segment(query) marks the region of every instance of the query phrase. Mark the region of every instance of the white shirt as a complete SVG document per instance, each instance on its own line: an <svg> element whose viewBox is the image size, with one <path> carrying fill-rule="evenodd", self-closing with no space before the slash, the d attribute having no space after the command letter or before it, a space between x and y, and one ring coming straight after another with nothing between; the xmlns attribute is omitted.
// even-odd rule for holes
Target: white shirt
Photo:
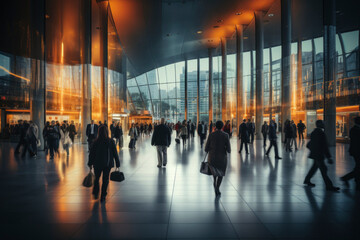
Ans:
<svg viewBox="0 0 360 240"><path fill-rule="evenodd" d="M91 134L94 134L94 124L91 124Z"/></svg>

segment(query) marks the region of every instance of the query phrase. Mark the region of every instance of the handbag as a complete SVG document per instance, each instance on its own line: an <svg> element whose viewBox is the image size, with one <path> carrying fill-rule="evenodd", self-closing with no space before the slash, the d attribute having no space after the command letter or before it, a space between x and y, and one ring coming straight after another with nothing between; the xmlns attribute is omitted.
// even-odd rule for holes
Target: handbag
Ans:
<svg viewBox="0 0 360 240"><path fill-rule="evenodd" d="M89 172L87 175L84 179L82 184L84 187L88 187L89 188L93 186L94 180L94 175L91 170L91 168Z"/></svg>
<svg viewBox="0 0 360 240"><path fill-rule="evenodd" d="M207 156L207 153L206 156L205 156L203 161L202 161L200 169L200 173L207 175L212 175L208 162L205 162L205 160Z"/></svg>
<svg viewBox="0 0 360 240"><path fill-rule="evenodd" d="M123 172L119 172L121 171L117 168L115 171L110 174L110 180L112 181L121 182L125 180L125 177Z"/></svg>

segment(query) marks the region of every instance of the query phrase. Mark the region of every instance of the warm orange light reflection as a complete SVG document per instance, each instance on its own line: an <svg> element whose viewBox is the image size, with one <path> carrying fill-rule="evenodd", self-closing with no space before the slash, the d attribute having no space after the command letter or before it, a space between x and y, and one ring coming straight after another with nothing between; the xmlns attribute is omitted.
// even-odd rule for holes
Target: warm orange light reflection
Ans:
<svg viewBox="0 0 360 240"><path fill-rule="evenodd" d="M15 74L11 72L7 69L2 66L0 66L0 70L1 69L10 75L11 75L18 78L22 79L28 82L30 82L30 79L23 77L19 75Z"/></svg>

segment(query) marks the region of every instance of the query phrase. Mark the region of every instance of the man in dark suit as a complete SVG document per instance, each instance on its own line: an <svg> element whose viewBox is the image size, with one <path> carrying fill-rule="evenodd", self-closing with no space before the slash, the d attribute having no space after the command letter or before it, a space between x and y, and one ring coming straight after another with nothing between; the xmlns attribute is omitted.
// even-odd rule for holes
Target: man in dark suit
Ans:
<svg viewBox="0 0 360 240"><path fill-rule="evenodd" d="M299 141L304 140L304 135L303 135L306 128L305 124L302 122L302 121L301 119L297 125L298 133L299 137Z"/></svg>
<svg viewBox="0 0 360 240"><path fill-rule="evenodd" d="M281 159L278 154L277 138L276 131L276 124L274 120L271 120L270 123L268 133L269 135L270 145L266 153L266 156L269 156L269 153L272 147L274 147L275 151L275 159Z"/></svg>
<svg viewBox="0 0 360 240"><path fill-rule="evenodd" d="M254 139L255 128L255 124L253 123L251 119L248 119L247 127L250 139L249 143L253 143Z"/></svg>
<svg viewBox="0 0 360 240"><path fill-rule="evenodd" d="M198 125L198 133L200 137L201 148L203 148L203 144L205 139L206 139L207 131L207 125L204 124L204 121L202 121L201 124Z"/></svg>
<svg viewBox="0 0 360 240"><path fill-rule="evenodd" d="M160 125L156 126L154 130L154 132L152 136L151 145L153 146L155 145L157 149L158 163L157 167L160 168L163 166L165 167L167 163L167 148L170 146L171 142L171 131L169 127L165 125L165 119L161 117L161 121Z"/></svg>
<svg viewBox="0 0 360 240"><path fill-rule="evenodd" d="M324 132L324 124L322 120L316 120L316 127L311 134L311 139L307 146L310 150L309 158L313 159L314 161L313 165L306 176L304 182L306 185L314 187L316 185L310 182L311 179L318 169L320 169L323 179L326 185L326 191L338 191L341 189L334 186L327 174L327 168L325 164L325 156L328 160L328 164L333 164L333 162L328 146L326 135Z"/></svg>
<svg viewBox="0 0 360 240"><path fill-rule="evenodd" d="M246 119L244 119L242 124L240 124L239 129L238 139L239 138L241 140L239 153L241 153L243 146L244 144L245 146L245 150L247 155L248 153L248 145L247 145L249 141L249 133L246 122Z"/></svg>
<svg viewBox="0 0 360 240"><path fill-rule="evenodd" d="M263 145L265 149L266 146L266 141L268 133L269 127L266 121L264 121L264 124L262 126L261 132L263 136Z"/></svg>
<svg viewBox="0 0 360 240"><path fill-rule="evenodd" d="M353 120L355 121L355 125L350 129L350 142L349 151L350 155L354 157L355 163L355 168L349 173L342 177L341 176L341 180L345 183L347 187L349 187L349 183L347 182L353 178L355 178L356 186L356 190L360 192L360 117L357 117Z"/></svg>
<svg viewBox="0 0 360 240"><path fill-rule="evenodd" d="M74 122L75 121L71 121L71 123L69 127L69 136L72 141L73 144L74 142L74 138L76 134L77 134L76 129Z"/></svg>
<svg viewBox="0 0 360 240"><path fill-rule="evenodd" d="M88 139L87 138L88 144L88 149L90 150L91 145L96 138L98 133L98 125L94 123L94 120L91 120L91 124L88 124L86 130L86 135Z"/></svg>

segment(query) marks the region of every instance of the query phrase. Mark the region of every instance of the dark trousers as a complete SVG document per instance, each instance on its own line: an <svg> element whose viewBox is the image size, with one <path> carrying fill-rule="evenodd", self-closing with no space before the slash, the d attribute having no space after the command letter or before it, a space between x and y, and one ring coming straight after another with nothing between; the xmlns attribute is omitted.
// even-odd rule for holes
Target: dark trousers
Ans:
<svg viewBox="0 0 360 240"><path fill-rule="evenodd" d="M73 144L74 143L74 139L75 135L72 134L70 135L69 136L71 140Z"/></svg>
<svg viewBox="0 0 360 240"><path fill-rule="evenodd" d="M266 146L267 134L263 134L263 144L265 148Z"/></svg>
<svg viewBox="0 0 360 240"><path fill-rule="evenodd" d="M245 146L245 150L247 154L248 152L248 144L247 140L245 140L241 139L240 148L240 153L242 150L244 144Z"/></svg>
<svg viewBox="0 0 360 240"><path fill-rule="evenodd" d="M88 142L88 149L89 151L92 144L95 139L95 135L94 134L90 134L92 135L89 135L87 140Z"/></svg>
<svg viewBox="0 0 360 240"><path fill-rule="evenodd" d="M298 131L299 139L300 141L301 139L304 140L304 138L303 131Z"/></svg>
<svg viewBox="0 0 360 240"><path fill-rule="evenodd" d="M195 131L191 131L191 136L194 137L195 135Z"/></svg>
<svg viewBox="0 0 360 240"><path fill-rule="evenodd" d="M355 161L355 166L353 170L354 171L349 172L349 173L342 177L343 180L348 181L354 178L355 178L356 186L356 188L360 190L360 156L356 156L358 157L354 157Z"/></svg>
<svg viewBox="0 0 360 240"><path fill-rule="evenodd" d="M201 147L203 147L204 141L206 137L206 135L204 134L200 134L200 139Z"/></svg>
<svg viewBox="0 0 360 240"><path fill-rule="evenodd" d="M314 162L308 173L305 178L304 182L310 182L311 179L317 171L319 168L321 173L321 174L327 188L329 188L333 187L333 184L327 174L327 168L325 164L325 160L323 159L314 159Z"/></svg>
<svg viewBox="0 0 360 240"><path fill-rule="evenodd" d="M253 143L254 139L254 132L250 132L250 142Z"/></svg>
<svg viewBox="0 0 360 240"><path fill-rule="evenodd" d="M54 156L54 152L56 149L57 139L48 139L47 142L48 142L48 146L50 151L50 157L53 158Z"/></svg>
<svg viewBox="0 0 360 240"><path fill-rule="evenodd" d="M95 177L93 191L93 193L96 197L99 193L99 180L102 173L102 182L101 193L101 197L105 197L107 194L107 190L109 182L109 176L111 168L104 168L102 169L94 168Z"/></svg>
<svg viewBox="0 0 360 240"><path fill-rule="evenodd" d="M26 142L24 138L20 138L20 139L16 147L15 152L15 153L19 153L20 149L20 148L23 144L25 147L26 143Z"/></svg>
<svg viewBox="0 0 360 240"><path fill-rule="evenodd" d="M270 139L270 145L266 153L266 155L268 155L272 147L274 147L275 151L275 157L279 157L278 152L278 148L276 139Z"/></svg>

